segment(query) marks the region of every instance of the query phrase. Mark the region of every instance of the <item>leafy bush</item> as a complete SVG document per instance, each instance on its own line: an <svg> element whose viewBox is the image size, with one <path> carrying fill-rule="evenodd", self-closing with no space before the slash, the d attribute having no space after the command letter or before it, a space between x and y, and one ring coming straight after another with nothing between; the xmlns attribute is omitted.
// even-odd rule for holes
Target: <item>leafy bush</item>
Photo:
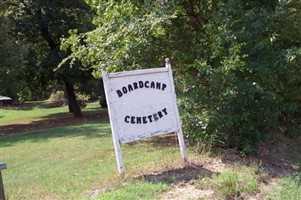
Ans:
<svg viewBox="0 0 301 200"><path fill-rule="evenodd" d="M269 3L260 5L255 2L246 5L241 1L230 1L219 4L219 12L205 27L205 32L212 37L205 38L211 42L200 40L205 50L201 51L203 56L194 60L193 64L189 65L182 75L181 91L184 91L180 103L182 108L185 133L191 142L204 141L217 145L221 144L228 147L240 149L245 154L256 152L258 144L273 133L276 127L289 125L289 123L279 123L279 119L284 117L287 122L297 122L296 117L300 111L301 105L299 98L301 91L299 86L301 73L297 66L300 61L301 49L294 46L300 42L300 37L285 37L291 35L283 30L284 19L288 20L296 14L290 4L283 3ZM300 33L300 27L292 25L292 29Z"/></svg>

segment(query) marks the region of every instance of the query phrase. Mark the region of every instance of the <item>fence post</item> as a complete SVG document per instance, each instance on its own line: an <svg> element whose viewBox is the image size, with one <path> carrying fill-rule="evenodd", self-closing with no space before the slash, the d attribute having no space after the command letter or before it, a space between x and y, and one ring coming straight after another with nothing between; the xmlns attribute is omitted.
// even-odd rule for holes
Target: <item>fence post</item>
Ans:
<svg viewBox="0 0 301 200"><path fill-rule="evenodd" d="M2 170L7 168L5 163L1 163L0 166L0 200L5 200L5 196L3 183L2 174Z"/></svg>

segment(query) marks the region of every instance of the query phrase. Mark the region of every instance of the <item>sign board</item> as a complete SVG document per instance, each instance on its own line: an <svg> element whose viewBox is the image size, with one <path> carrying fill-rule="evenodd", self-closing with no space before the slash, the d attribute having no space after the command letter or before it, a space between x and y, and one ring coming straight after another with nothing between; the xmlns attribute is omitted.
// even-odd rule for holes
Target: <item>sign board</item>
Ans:
<svg viewBox="0 0 301 200"><path fill-rule="evenodd" d="M120 173L123 173L123 169L121 157L120 143L125 143L163 134L175 132L178 132L178 137L183 158L185 159L185 150L180 120L176 101L176 97L173 79L169 60L167 59L165 68L154 68L150 69L129 71L113 73L108 73L103 65L102 72L111 124L114 143L117 160Z"/></svg>

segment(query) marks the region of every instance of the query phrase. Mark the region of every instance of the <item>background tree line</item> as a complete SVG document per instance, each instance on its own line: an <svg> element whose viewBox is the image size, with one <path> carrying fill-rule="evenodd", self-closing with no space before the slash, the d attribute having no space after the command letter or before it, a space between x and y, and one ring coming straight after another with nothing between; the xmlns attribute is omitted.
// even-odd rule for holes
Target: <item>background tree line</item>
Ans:
<svg viewBox="0 0 301 200"><path fill-rule="evenodd" d="M45 85L42 80L53 82L63 82L68 92L67 82L80 91L82 86L94 77L101 79L99 69L102 63L106 63L112 71L156 67L161 66L167 56L172 59L185 134L191 143L206 141L209 145L239 148L244 153L255 152L260 142L279 133L292 137L300 137L301 111L301 69L300 60L301 50L300 46L301 36L301 2L297 0L285 1L264 1L254 0L246 2L239 0L216 1L194 0L119 0L53 1L12 1L6 0L4 4L7 8L2 17L9 20L11 27L6 42L8 49L15 45L20 45L25 48L19 55L25 54L20 62L8 64L8 70L25 68L16 72L31 72L31 76L21 75L36 80L39 86ZM53 40L52 42L45 33L45 28Z"/></svg>

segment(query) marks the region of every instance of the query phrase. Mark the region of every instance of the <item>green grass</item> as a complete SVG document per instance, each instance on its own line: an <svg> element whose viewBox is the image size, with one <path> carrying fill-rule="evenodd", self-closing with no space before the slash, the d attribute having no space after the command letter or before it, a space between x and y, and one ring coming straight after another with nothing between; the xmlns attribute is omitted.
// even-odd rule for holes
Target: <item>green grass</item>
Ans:
<svg viewBox="0 0 301 200"><path fill-rule="evenodd" d="M67 107L49 108L39 106L42 104L37 104L36 106L30 107L20 107L22 108L14 107L6 107L0 108L0 110L1 124L5 124L10 122L14 122L18 120L31 119L35 119L45 117L49 115L56 114L65 113L69 112Z"/></svg>
<svg viewBox="0 0 301 200"><path fill-rule="evenodd" d="M300 200L301 198L301 173L296 173L292 175L285 177L280 180L280 187L271 189L271 190L267 192L268 194L268 199L275 200Z"/></svg>
<svg viewBox="0 0 301 200"><path fill-rule="evenodd" d="M256 192L259 186L260 179L259 175L255 174L256 166L244 166L234 169L236 170L230 169L226 170L219 174L215 174L211 177L199 180L201 181L197 184L201 187L210 188L214 190L216 199L241 199L239 198L245 199Z"/></svg>
<svg viewBox="0 0 301 200"><path fill-rule="evenodd" d="M237 198L243 195L249 195L253 193L257 188L258 184L256 178L251 174L250 174L243 172L226 171L218 175L214 175L213 178L213 183L215 191L217 192L218 196L222 198L222 199Z"/></svg>
<svg viewBox="0 0 301 200"><path fill-rule="evenodd" d="M18 106L4 107L0 108L0 125L10 124L17 123L21 120L35 120L43 118L61 116L59 115L69 114L67 105L63 107L49 108L47 106L47 102L45 101L40 101L42 102L31 103L27 103L30 105L17 107ZM99 105L98 103L94 103L92 104L88 104L86 108L82 111L87 111L96 109L100 109Z"/></svg>
<svg viewBox="0 0 301 200"><path fill-rule="evenodd" d="M29 134L1 137L0 148L0 162L5 162L7 165L7 169L3 171L3 177L5 184L5 190L9 199L43 199L47 198L58 199L82 199L89 198L89 193L95 189L112 188L118 187L124 182L133 182L132 177L132 173L137 175L151 170L163 168L175 162L180 162L181 158L179 150L176 146L171 147L158 144L156 149L151 141L147 141L126 145L122 145L122 150L126 174L124 177L119 176L117 169L113 145L108 121L100 123L89 123L80 125L35 132ZM157 189L163 187L159 185ZM144 187L150 187L148 184Z"/></svg>
<svg viewBox="0 0 301 200"><path fill-rule="evenodd" d="M149 191L146 197L152 198L157 191L165 190L167 186L161 183L157 184L153 183L141 182L141 178L134 180L133 175L138 176L146 172L158 169L165 168L173 163L181 162L181 159L178 147L175 145L166 144L155 139L153 139L122 145L122 149L124 165L126 169L126 174L121 177L118 173L109 123L108 121L99 122L95 121L84 124L31 132L25 134L0 137L0 162L5 162L7 165L7 169L3 171L3 176L6 194L9 199L89 199L92 195L94 191L100 190L104 192L110 190L104 196L100 195L101 199L111 195L116 196L120 194L128 196L138 196L142 194L138 191ZM1 121L1 125L15 123L21 120L27 120L46 119L60 115L69 115L67 107L51 108L45 107L46 102L40 102L24 107L17 107L1 108L0 113ZM88 104L84 112L100 109L98 104ZM128 186L122 187L125 182ZM135 188L141 188L135 192ZM116 193L112 189L116 188Z"/></svg>
<svg viewBox="0 0 301 200"><path fill-rule="evenodd" d="M178 167L182 162L176 138L154 138L124 145L121 145L123 160L126 172L123 176L119 176L117 168L109 122L96 120L88 123L32 132L25 134L0 137L0 163L5 162L8 168L2 171L6 195L9 200L20 199L121 199L156 199L161 192L171 189L170 183L176 183L180 180L173 179L173 175L157 182L148 182L144 175L151 174L155 171L169 172L169 170ZM265 173L258 173L258 166L233 166L218 174L205 178L201 175L198 183L200 187L209 188L215 191L214 198L226 199L231 198L248 198L260 190L260 182L264 179ZM23 109L0 108L0 115L1 125L18 122L20 120L48 119L56 116L69 115L67 107L51 108L45 108L45 101ZM293 176L289 176L281 179L279 186L267 193L267 199L301 199L300 173ZM192 153L193 149L188 147L188 155L196 160L204 160L203 155ZM299 146L293 146L295 163L300 163ZM89 104L83 112L87 112L100 109L98 104Z"/></svg>

